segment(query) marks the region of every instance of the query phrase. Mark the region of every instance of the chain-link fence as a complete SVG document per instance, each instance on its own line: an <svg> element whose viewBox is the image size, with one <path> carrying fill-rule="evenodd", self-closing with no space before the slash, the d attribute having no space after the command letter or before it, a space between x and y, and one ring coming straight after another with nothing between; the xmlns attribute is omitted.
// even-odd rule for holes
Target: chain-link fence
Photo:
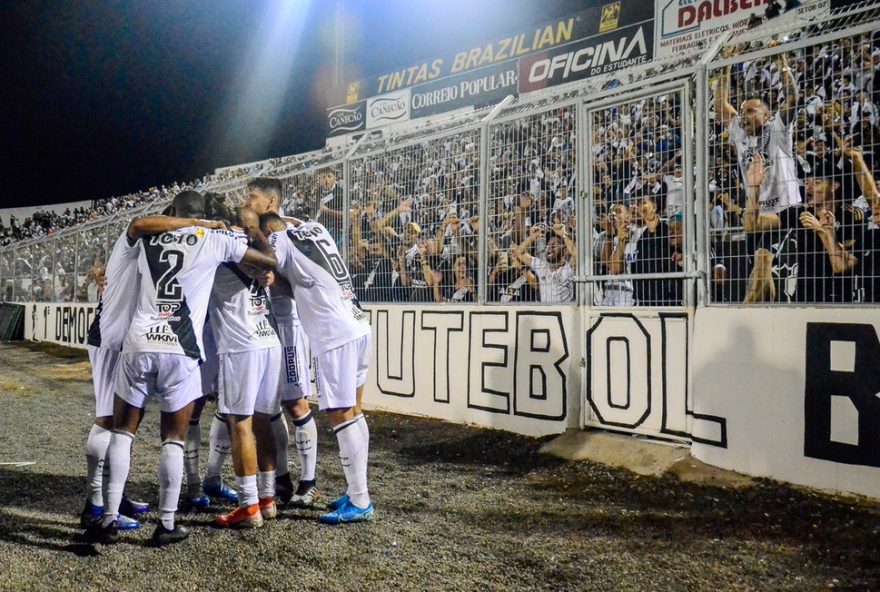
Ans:
<svg viewBox="0 0 880 592"><path fill-rule="evenodd" d="M285 213L325 223L346 257L358 297L363 302L579 303L599 307L679 307L697 304L847 304L876 302L878 270L875 251L880 213L880 195L875 180L880 132L880 81L874 83L880 64L880 8L867 3L835 12L816 22L773 21L718 44L576 83L527 95L505 105L415 124L409 129L367 133L354 147L334 147L222 171L207 188L241 204L250 176L276 176L283 181ZM47 237L0 249L0 299L95 302L110 248L133 216L162 211L166 199Z"/></svg>
<svg viewBox="0 0 880 592"><path fill-rule="evenodd" d="M717 303L804 304L842 304L878 302L876 253L880 200L875 180L880 146L880 78L880 35L875 23L834 19L787 35L765 36L753 34L726 47L711 68L710 114L706 123L708 142L708 231L711 254L710 298Z"/></svg>

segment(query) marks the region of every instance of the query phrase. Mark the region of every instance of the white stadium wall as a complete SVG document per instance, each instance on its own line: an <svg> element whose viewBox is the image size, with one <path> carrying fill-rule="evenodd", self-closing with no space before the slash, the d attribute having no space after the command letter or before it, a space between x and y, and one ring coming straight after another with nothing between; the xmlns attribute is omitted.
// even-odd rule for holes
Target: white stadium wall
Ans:
<svg viewBox="0 0 880 592"><path fill-rule="evenodd" d="M692 373L696 411L726 418L727 443L725 447L703 445L695 440L691 454L710 464L744 473L835 491L847 491L880 498L880 312L877 308L850 309L768 309L700 308L696 315Z"/></svg>
<svg viewBox="0 0 880 592"><path fill-rule="evenodd" d="M706 463L748 474L829 490L880 497L880 309L814 309L700 308L694 315L645 311L580 311L576 307L416 306L417 305L365 305L373 326L373 357L364 400L370 408L540 436L554 434L585 425L691 443L691 454ZM84 348L96 305L32 303L26 305L24 338Z"/></svg>

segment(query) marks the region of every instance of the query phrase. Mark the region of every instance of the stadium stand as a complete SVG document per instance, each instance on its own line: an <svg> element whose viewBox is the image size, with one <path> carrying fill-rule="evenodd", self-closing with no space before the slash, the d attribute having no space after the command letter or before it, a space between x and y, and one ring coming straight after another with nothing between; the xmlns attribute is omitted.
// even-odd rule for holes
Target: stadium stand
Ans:
<svg viewBox="0 0 880 592"><path fill-rule="evenodd" d="M42 214L0 226L0 299L11 301L96 301L109 237L118 232L131 216L160 211L172 193L184 188L215 191L241 201L248 177L277 176L285 186L284 212L319 219L329 228L349 262L357 295L363 302L573 302L584 289L594 306L681 307L693 302L697 277L706 277L705 304L844 303L877 302L876 239L880 200L875 180L878 167L880 35L876 30L847 36L848 27L877 18L877 8L866 4L815 23L768 23L731 39L709 63L705 92L695 92L700 80L680 87L662 86L695 71L699 60L711 52L707 46L621 71L522 96L496 114L488 107L369 134L352 144L225 169L198 181L95 202L94 208ZM740 125L750 99L766 106L766 127L750 129ZM748 180L757 153L763 177L751 192ZM791 100L790 132L774 123ZM718 112L724 102L733 110Z"/></svg>

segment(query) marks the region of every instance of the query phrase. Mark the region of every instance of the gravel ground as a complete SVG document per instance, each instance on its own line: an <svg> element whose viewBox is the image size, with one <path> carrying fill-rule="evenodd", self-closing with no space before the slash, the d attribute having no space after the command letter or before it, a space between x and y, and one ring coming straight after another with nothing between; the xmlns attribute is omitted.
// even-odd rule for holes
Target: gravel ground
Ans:
<svg viewBox="0 0 880 592"><path fill-rule="evenodd" d="M541 441L505 433L372 412L371 491L378 510L376 522L335 528L317 523L318 511L286 511L260 531L224 531L211 528L212 513L180 515L193 534L187 542L162 549L144 547L157 518L148 514L148 525L115 546L92 546L81 541L76 518L84 497L84 443L94 412L85 353L46 346L0 345L0 463L35 461L31 466L0 465L0 590L444 590L811 590L830 589L880 590L880 504L836 499L766 481L739 491L684 484L671 477L646 477L592 463L568 463L537 454ZM129 490L138 500L157 501L156 471L159 448L156 409L149 410L135 445ZM324 422L320 430L319 485L329 498L344 488L335 440ZM210 413L204 413L203 435L207 438Z"/></svg>

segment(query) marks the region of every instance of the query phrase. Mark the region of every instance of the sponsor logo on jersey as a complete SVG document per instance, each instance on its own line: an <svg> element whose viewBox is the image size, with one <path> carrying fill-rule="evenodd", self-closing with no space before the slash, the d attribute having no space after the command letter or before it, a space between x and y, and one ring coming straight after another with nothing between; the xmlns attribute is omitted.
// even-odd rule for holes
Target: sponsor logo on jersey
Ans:
<svg viewBox="0 0 880 592"><path fill-rule="evenodd" d="M193 246L198 243L199 238L200 237L193 233L178 234L170 233L166 233L159 235L151 236L149 240L149 245L153 246L175 244L185 244L189 246Z"/></svg>
<svg viewBox="0 0 880 592"><path fill-rule="evenodd" d="M172 346L179 345L179 338L168 326L164 325L163 326L151 327L145 337L146 342L152 344L162 344Z"/></svg>
<svg viewBox="0 0 880 592"><path fill-rule="evenodd" d="M180 302L165 302L159 301L157 304L157 309L158 315L152 318L152 320L174 322L180 321L180 317L175 314L180 309Z"/></svg>

